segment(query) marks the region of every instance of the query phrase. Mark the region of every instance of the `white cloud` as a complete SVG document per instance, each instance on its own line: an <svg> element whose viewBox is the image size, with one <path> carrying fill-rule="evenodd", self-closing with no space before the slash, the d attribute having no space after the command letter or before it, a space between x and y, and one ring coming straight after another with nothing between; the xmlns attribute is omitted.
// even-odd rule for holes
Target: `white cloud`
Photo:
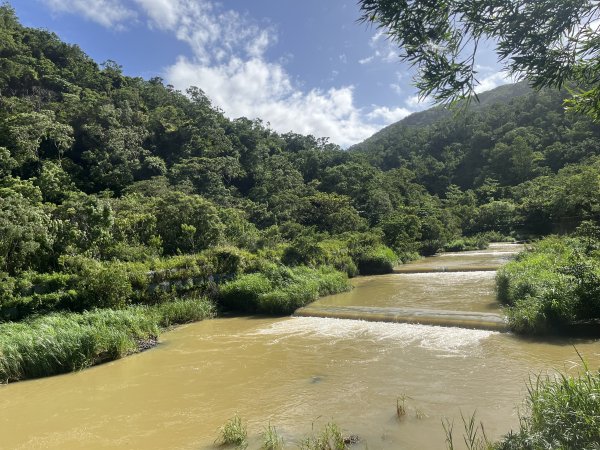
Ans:
<svg viewBox="0 0 600 450"><path fill-rule="evenodd" d="M513 82L510 77L510 76L503 72L492 73L492 74L485 77L480 80L478 86L476 86L475 91L478 94L495 88L501 85Z"/></svg>
<svg viewBox="0 0 600 450"><path fill-rule="evenodd" d="M392 123L400 120L406 117L413 112L405 108L400 107L392 109L385 107L377 107L367 115L371 120L382 120L388 123Z"/></svg>
<svg viewBox="0 0 600 450"><path fill-rule="evenodd" d="M122 23L126 21L135 19L137 15L134 10L124 5L122 1L118 0L44 0L47 5L55 12L66 13L73 13L78 14L105 27L118 29L122 28Z"/></svg>
<svg viewBox="0 0 600 450"><path fill-rule="evenodd" d="M404 92L404 90L399 83L392 83L391 82L390 87L397 95L402 95Z"/></svg>
<svg viewBox="0 0 600 450"><path fill-rule="evenodd" d="M381 30L379 30L371 37L370 42L370 46L374 48L375 48L378 42L384 37L384 32Z"/></svg>
<svg viewBox="0 0 600 450"><path fill-rule="evenodd" d="M304 134L311 134L321 137L326 136L342 146L347 146L365 139L389 122L380 114L364 119L362 111L355 106L353 87L332 88L326 91L314 90L303 92L294 86L288 74L281 66L259 59L243 60L235 57L227 64L209 67L182 57L177 63L169 68L166 75L167 79L178 88L193 85L201 87L216 105L222 108L229 117L246 116L252 118L261 118L269 122L272 128L281 132L293 131Z"/></svg>
<svg viewBox="0 0 600 450"><path fill-rule="evenodd" d="M281 62L269 62L265 56L266 49L278 39L273 28L260 28L248 18L233 11L222 11L207 1L178 0L167 4L171 7L176 3L175 13L165 6L165 0L136 0L158 27L171 31L181 40L189 44L194 57L179 57L176 63L165 70L165 79L181 90L193 85L202 88L212 101L230 117L261 118L269 123L273 129L282 132L292 131L321 137L326 136L344 147L359 142L399 117L398 111L374 108L369 114L356 106L353 86L333 87L327 90L303 90L297 86ZM340 54L340 60L344 62L346 54Z"/></svg>
<svg viewBox="0 0 600 450"><path fill-rule="evenodd" d="M379 30L370 38L369 45L373 50L373 54L358 61L360 65L368 64L377 61L385 63L397 63L399 60L397 47L390 41L386 37L386 32Z"/></svg>
<svg viewBox="0 0 600 450"><path fill-rule="evenodd" d="M149 28L171 33L179 40L188 44L191 51L191 56L179 56L174 64L166 68L164 75L167 82L182 90L190 86L197 86L229 117L261 118L279 132L291 131L329 138L334 142L346 147L368 137L381 128L410 114L406 108L388 108L374 105L370 108L360 108L356 105L353 86L339 86L326 89L303 89L285 69L285 61L269 62L266 52L277 40L276 30L270 26L261 26L247 16L209 0L43 0L55 10L75 12L108 27L124 26L128 20L146 21ZM385 41L385 53L375 52L379 59L390 58L391 52ZM383 34L379 32L372 37L372 45L381 46ZM346 54L340 54L340 61L345 62Z"/></svg>
<svg viewBox="0 0 600 450"><path fill-rule="evenodd" d="M399 58L398 55L397 50L393 49L394 48L389 48L386 55L382 58L383 61L389 63L394 62L398 62Z"/></svg>
<svg viewBox="0 0 600 450"><path fill-rule="evenodd" d="M179 20L179 15L178 11L179 5L179 1L167 0L136 0L137 4L145 10L152 22L162 29L169 29L175 26Z"/></svg>
<svg viewBox="0 0 600 450"><path fill-rule="evenodd" d="M414 95L409 97L405 100L405 104L410 108L416 108L423 107L421 106L428 103L428 99L423 99L418 95Z"/></svg>

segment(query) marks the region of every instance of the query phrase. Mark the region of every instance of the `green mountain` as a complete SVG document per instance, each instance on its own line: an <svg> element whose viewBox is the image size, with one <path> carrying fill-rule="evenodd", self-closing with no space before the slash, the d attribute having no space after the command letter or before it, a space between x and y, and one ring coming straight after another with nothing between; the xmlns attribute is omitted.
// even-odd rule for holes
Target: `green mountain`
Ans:
<svg viewBox="0 0 600 450"><path fill-rule="evenodd" d="M363 142L351 148L349 152L363 155L368 161L384 171L403 166L416 173L418 182L426 186L430 192L443 195L451 184L464 189L477 189L488 183L497 183L500 188L512 187L540 176L553 174L567 165L584 161L598 154L599 127L586 117L564 114L563 102L567 93L553 90L532 91L524 82L500 87L480 95L480 103L473 101L468 106L458 105L453 111L439 107L415 114L385 128Z"/></svg>
<svg viewBox="0 0 600 450"><path fill-rule="evenodd" d="M454 107L440 106L433 107L426 110L414 113L401 120L382 129L364 142L365 143L391 132L398 127L411 126L425 126L430 125L454 114L460 114L463 108L467 106L465 103L460 103ZM469 110L474 111L492 105L500 103L506 103L515 98L529 94L532 90L525 80L519 83L503 85L489 91L484 92L478 95L478 99L474 99L468 104Z"/></svg>
<svg viewBox="0 0 600 450"><path fill-rule="evenodd" d="M531 92L524 84L504 86L480 96L481 101L457 112L436 108L413 115L346 151L324 139L292 133L278 134L259 120L227 119L197 86L180 93L160 80L124 76L118 63L97 64L76 46L63 43L53 32L23 27L8 4L0 8L0 316L28 315L32 312L157 301L155 293L140 294L140 284L146 273L188 274L185 283L201 274L272 271L280 266L331 266L350 275L390 271L394 263L445 248L467 248L507 235L519 237L574 230L582 220L597 220L600 212L600 128L585 117L565 114L562 104L565 93L554 91Z"/></svg>

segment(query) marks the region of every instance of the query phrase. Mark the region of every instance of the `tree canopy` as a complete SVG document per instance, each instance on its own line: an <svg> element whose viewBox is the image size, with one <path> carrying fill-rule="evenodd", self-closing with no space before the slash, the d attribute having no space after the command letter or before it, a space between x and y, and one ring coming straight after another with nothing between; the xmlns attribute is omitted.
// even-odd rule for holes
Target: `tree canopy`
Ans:
<svg viewBox="0 0 600 450"><path fill-rule="evenodd" d="M126 76L116 62L97 64L76 46L64 43L51 32L24 27L6 3L0 11L0 320L48 311L160 301L172 281L181 289L196 289L195 282L211 274L267 270L274 265L329 265L350 275L388 272L396 262L443 249L475 248L487 239L539 236L547 233L572 231L584 220L599 222L600 131L589 117L564 112L565 91L549 89L533 91L524 84L505 86L484 94L458 117L439 107L409 117L347 151L323 138L272 131L262 120L228 119L197 86L180 93L157 77L148 80Z"/></svg>
<svg viewBox="0 0 600 450"><path fill-rule="evenodd" d="M363 21L378 24L401 49L401 59L417 67L416 85L423 96L432 96L439 101L450 101L472 95L478 83L476 66L477 52L481 43L487 40L495 45L495 50L506 71L517 78L526 78L536 87L571 87L574 94L571 106L600 118L600 35L597 30L600 17L600 3L592 0L406 0L359 0Z"/></svg>

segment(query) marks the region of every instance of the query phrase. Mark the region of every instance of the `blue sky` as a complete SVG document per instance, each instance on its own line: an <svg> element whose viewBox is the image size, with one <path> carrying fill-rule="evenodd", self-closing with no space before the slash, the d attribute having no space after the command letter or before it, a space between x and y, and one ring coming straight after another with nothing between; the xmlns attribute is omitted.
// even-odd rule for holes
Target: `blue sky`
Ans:
<svg viewBox="0 0 600 450"><path fill-rule="evenodd" d="M325 137L345 147L361 141L383 127L427 106L427 102L419 103L411 81L411 69L399 62L397 51L378 30L357 22L360 14L356 0L157 0L10 0L23 25L53 30L65 41L76 44L98 62L114 60L121 64L125 74L147 78L158 76L182 91L192 84L202 89L228 117L261 118L278 132L291 131ZM480 60L479 77L482 91L506 82L491 53L484 51Z"/></svg>

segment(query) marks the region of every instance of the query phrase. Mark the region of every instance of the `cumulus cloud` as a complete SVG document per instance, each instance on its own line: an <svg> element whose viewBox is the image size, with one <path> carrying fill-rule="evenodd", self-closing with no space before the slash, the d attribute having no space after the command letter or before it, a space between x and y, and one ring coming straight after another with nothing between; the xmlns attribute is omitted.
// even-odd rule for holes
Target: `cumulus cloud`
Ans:
<svg viewBox="0 0 600 450"><path fill-rule="evenodd" d="M400 107L391 109L387 107L377 107L367 115L371 120L382 120L388 123L392 123L401 120L413 112L408 109Z"/></svg>
<svg viewBox="0 0 600 450"><path fill-rule="evenodd" d="M229 117L244 116L254 118L261 118L269 122L272 128L281 132L291 131L323 137L330 137L333 141L345 147L358 142L375 133L383 124L375 122L383 117L379 115L366 118L376 120L365 120L362 111L354 105L354 88L350 86L335 88L324 91L313 89L305 93L294 86L288 73L279 65L255 58L248 60L234 58L226 64L215 66L204 66L187 58L180 57L176 64L167 69L166 78L177 87L196 85L201 87L216 105L222 108Z"/></svg>
<svg viewBox="0 0 600 450"><path fill-rule="evenodd" d="M82 16L107 28L122 28L122 24L129 20L135 19L137 15L135 11L126 5L120 0L45 0L45 2L53 11L63 13L74 13Z"/></svg>
<svg viewBox="0 0 600 450"><path fill-rule="evenodd" d="M355 105L353 86L332 87L326 90L301 90L281 62L271 62L265 57L266 50L278 40L274 27L260 27L248 17L231 10L223 10L208 1L175 0L135 0L156 27L171 31L181 40L189 44L193 54L192 58L180 56L174 64L165 70L165 79L181 90L193 84L203 89L212 101L230 117L263 118L274 129L281 132L292 131L321 137L326 136L342 146L347 146L365 139L398 116L391 111L364 111ZM342 53L340 60L346 59Z"/></svg>
<svg viewBox="0 0 600 450"><path fill-rule="evenodd" d="M192 85L201 88L216 106L222 109L226 115L233 118L243 116L262 119L278 132L291 131L329 138L334 142L346 147L368 137L382 127L402 118L411 113L405 108L392 108L377 106L362 109L356 105L353 86L339 86L326 89L303 89L286 70L284 61L270 61L266 55L269 48L278 41L275 27L261 24L244 14L231 10L211 0L43 0L54 10L78 13L107 27L124 27L129 19L147 23L148 27L173 34L177 39L189 45L191 55L177 57L173 65L165 69L164 78L177 88L183 90ZM379 32L371 39L372 46L382 46L383 51L375 54L383 60L392 59L392 53ZM339 59L344 63L345 55L341 54Z"/></svg>
<svg viewBox="0 0 600 450"><path fill-rule="evenodd" d="M420 95L415 95L408 97L405 101L405 105L409 108L413 110L421 110L426 108L432 106L433 102L429 97L422 98Z"/></svg>
<svg viewBox="0 0 600 450"><path fill-rule="evenodd" d="M503 72L496 72L486 76L479 80L478 86L476 86L475 91L478 94L495 88L501 85L513 82L509 75Z"/></svg>

